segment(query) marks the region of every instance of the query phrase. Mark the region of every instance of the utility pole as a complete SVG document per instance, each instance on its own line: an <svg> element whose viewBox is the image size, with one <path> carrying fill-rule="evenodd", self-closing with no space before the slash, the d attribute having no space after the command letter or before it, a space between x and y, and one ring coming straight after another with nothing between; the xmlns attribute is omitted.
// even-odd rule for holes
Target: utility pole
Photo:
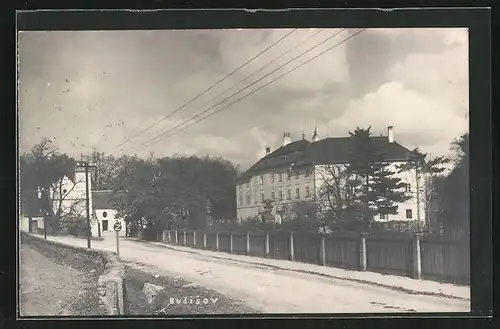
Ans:
<svg viewBox="0 0 500 329"><path fill-rule="evenodd" d="M94 165L90 165L87 161L81 161L76 163L77 167L83 167L85 170L85 183L86 205L86 215L88 231L87 232L87 246L90 250L91 246L91 235L90 214L90 203L89 182L89 168L91 167L95 167Z"/></svg>
<svg viewBox="0 0 500 329"><path fill-rule="evenodd" d="M415 170L416 184L416 191L417 215L417 231L420 233L421 228L420 227L421 225L420 220L421 222L420 205L420 180L419 169L418 166Z"/></svg>

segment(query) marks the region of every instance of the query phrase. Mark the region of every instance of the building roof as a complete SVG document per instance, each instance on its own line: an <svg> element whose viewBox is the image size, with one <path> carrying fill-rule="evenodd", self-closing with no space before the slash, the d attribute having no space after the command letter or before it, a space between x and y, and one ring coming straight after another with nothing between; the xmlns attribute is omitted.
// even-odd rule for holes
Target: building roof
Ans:
<svg viewBox="0 0 500 329"><path fill-rule="evenodd" d="M110 190L95 190L97 191L92 191L92 204L94 209L114 209L116 208L115 203L123 194L122 192L117 192Z"/></svg>
<svg viewBox="0 0 500 329"><path fill-rule="evenodd" d="M298 166L315 164L319 165L349 163L353 148L353 139L350 137L338 137L336 138L326 138L313 143L304 139L296 141L281 147L261 159L238 177L238 181L244 181L259 173L274 168L289 166L293 165ZM390 144L387 136L382 136L378 137L369 137L375 147L383 156L384 160L391 161L406 161L412 157L412 152L395 141Z"/></svg>

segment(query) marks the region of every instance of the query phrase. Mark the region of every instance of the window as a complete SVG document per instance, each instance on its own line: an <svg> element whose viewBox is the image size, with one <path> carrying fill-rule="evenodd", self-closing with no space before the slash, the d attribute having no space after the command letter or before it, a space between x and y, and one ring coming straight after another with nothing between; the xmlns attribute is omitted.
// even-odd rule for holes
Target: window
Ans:
<svg viewBox="0 0 500 329"><path fill-rule="evenodd" d="M249 193L246 195L246 202L249 206L251 203L251 197Z"/></svg>
<svg viewBox="0 0 500 329"><path fill-rule="evenodd" d="M380 214L380 218L381 220L385 220L386 219L386 215L384 214Z"/></svg>
<svg viewBox="0 0 500 329"><path fill-rule="evenodd" d="M282 182L283 180L283 175L281 172L279 175L279 182Z"/></svg>
<svg viewBox="0 0 500 329"><path fill-rule="evenodd" d="M239 196L239 201L240 205L243 205L243 195L240 191Z"/></svg>
<svg viewBox="0 0 500 329"><path fill-rule="evenodd" d="M257 204L258 204L258 195L256 192L254 195L254 203Z"/></svg>
<svg viewBox="0 0 500 329"><path fill-rule="evenodd" d="M259 178L259 184L262 185L264 184L264 176L261 175Z"/></svg>
<svg viewBox="0 0 500 329"><path fill-rule="evenodd" d="M406 186L406 192L409 193L411 192L411 186L412 185L408 184Z"/></svg>
<svg viewBox="0 0 500 329"><path fill-rule="evenodd" d="M412 209L407 209L406 212L406 217L407 219L411 219L412 217Z"/></svg>
<svg viewBox="0 0 500 329"><path fill-rule="evenodd" d="M287 198L288 200L291 199L291 191L289 188L287 191Z"/></svg>
<svg viewBox="0 0 500 329"><path fill-rule="evenodd" d="M107 217L107 213L105 210L102 214L102 215L105 219Z"/></svg>
<svg viewBox="0 0 500 329"><path fill-rule="evenodd" d="M283 191L279 191L279 200L283 200Z"/></svg>
<svg viewBox="0 0 500 329"><path fill-rule="evenodd" d="M300 189L298 188L296 188L296 199L300 199Z"/></svg>
<svg viewBox="0 0 500 329"><path fill-rule="evenodd" d="M275 192L272 192L271 194L271 198L274 202L275 200Z"/></svg>
<svg viewBox="0 0 500 329"><path fill-rule="evenodd" d="M310 190L309 186L306 186L305 189L306 197L310 197Z"/></svg>
<svg viewBox="0 0 500 329"><path fill-rule="evenodd" d="M274 174L270 174L271 178L271 183L275 183L275 175Z"/></svg>
<svg viewBox="0 0 500 329"><path fill-rule="evenodd" d="M64 194L68 193L67 192L66 188L65 190L64 188L62 192L64 193L62 194Z"/></svg>

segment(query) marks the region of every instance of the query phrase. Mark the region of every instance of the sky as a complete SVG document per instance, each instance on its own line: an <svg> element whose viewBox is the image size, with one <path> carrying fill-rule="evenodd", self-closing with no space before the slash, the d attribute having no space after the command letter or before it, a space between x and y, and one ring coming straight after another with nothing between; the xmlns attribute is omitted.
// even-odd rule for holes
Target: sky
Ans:
<svg viewBox="0 0 500 329"><path fill-rule="evenodd" d="M116 155L135 154L146 157L152 152L157 157L177 155L221 156L245 169L263 156L267 145L273 150L281 146L284 132L289 132L292 140L311 139L314 128L318 128L320 138L346 136L357 127L370 127L374 135L386 134L388 124L394 126L394 140L410 149L417 147L435 156L449 154L451 141L468 131L468 33L466 29L450 28L416 29L367 29L358 34L359 29L290 29L123 31L55 31L19 32L18 44L19 147L21 152L27 151L44 137L51 138L60 151L79 158L80 154L94 150ZM179 129L235 101L235 103L181 131ZM227 76L280 39L276 44L231 75ZM271 83L242 100L236 100L269 82ZM301 64L304 65L274 81L270 82ZM194 101L189 102L213 85L214 87ZM189 101L187 106L166 117ZM224 100L247 86L233 97Z"/></svg>

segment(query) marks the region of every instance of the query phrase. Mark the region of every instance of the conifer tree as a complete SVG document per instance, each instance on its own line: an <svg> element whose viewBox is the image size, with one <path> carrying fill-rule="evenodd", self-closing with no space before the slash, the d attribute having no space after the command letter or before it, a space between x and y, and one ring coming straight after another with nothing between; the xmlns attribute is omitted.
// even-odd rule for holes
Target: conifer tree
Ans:
<svg viewBox="0 0 500 329"><path fill-rule="evenodd" d="M375 146L371 137L370 127L364 129L357 127L353 132L349 132L351 138L350 163L348 169L352 175L351 184L352 188L355 192L355 211L362 214L362 218L364 222L369 224L373 220L373 216L378 213L387 215L388 214L397 214L397 204L405 201L410 198L405 191L406 184L399 178L394 176L396 172L392 170L384 157L384 153Z"/></svg>

